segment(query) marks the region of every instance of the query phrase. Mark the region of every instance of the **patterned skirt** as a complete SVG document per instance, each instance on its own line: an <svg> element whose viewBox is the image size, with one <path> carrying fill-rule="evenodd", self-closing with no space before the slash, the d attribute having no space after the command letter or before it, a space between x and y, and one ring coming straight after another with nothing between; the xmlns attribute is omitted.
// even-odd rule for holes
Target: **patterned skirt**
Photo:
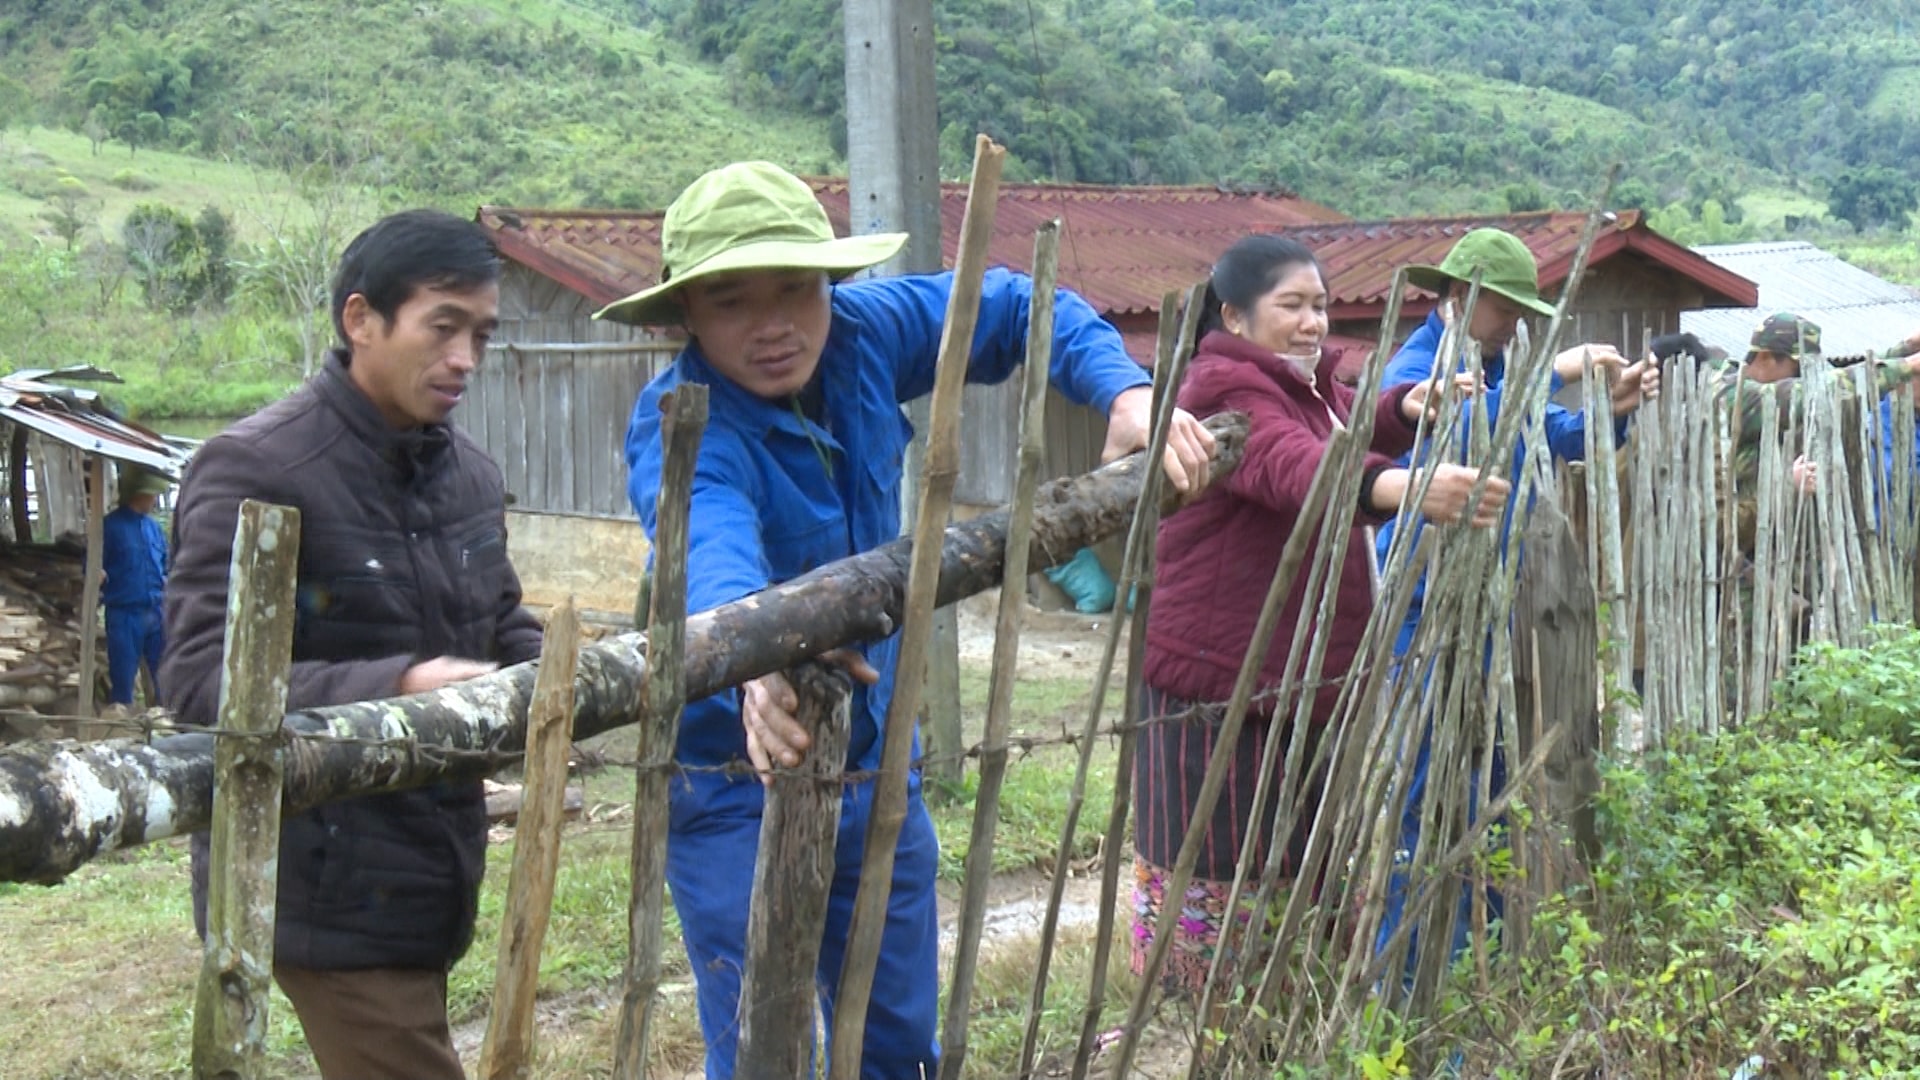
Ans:
<svg viewBox="0 0 1920 1080"><path fill-rule="evenodd" d="M1193 703L1145 686L1140 696L1142 726L1135 764L1135 921L1132 939L1132 970L1143 975L1158 923L1168 903L1166 889L1227 709L1224 703ZM1181 901L1161 982L1171 990L1199 994L1228 924L1227 899L1248 829L1260 832L1230 941L1243 942L1254 914L1252 902L1274 822L1279 776L1258 823L1253 820L1253 799L1260 764L1273 729L1269 717L1250 714L1239 732L1225 786L1208 821L1195 870ZM1300 815L1282 862L1288 876L1304 855L1313 822L1310 814ZM1222 963L1223 977L1229 978L1238 958L1230 954Z"/></svg>

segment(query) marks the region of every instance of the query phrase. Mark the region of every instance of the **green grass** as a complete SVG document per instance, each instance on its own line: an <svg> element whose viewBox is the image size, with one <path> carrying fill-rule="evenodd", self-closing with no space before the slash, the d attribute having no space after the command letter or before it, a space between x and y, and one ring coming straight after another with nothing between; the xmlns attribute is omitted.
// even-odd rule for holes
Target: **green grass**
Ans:
<svg viewBox="0 0 1920 1080"><path fill-rule="evenodd" d="M13 129L0 136L0 231L9 229L47 244L62 245L45 217L54 206L48 198L68 176L83 185L86 215L95 222L88 235L118 238L128 211L142 202L161 202L193 214L209 204L221 207L234 221L242 240L260 239L258 220L245 208L278 209L292 197L292 187L285 175L171 152L144 149L131 156L123 144L107 143L96 156L85 136L59 129L41 127L28 130ZM138 179L141 191L124 186L128 174Z"/></svg>
<svg viewBox="0 0 1920 1080"><path fill-rule="evenodd" d="M1490 114L1499 108L1513 123L1544 124L1558 131L1578 131L1590 135L1622 135L1647 129L1647 124L1620 110L1587 99L1551 90L1461 73L1387 67L1381 72L1401 85L1467 111Z"/></svg>
<svg viewBox="0 0 1920 1080"><path fill-rule="evenodd" d="M1780 187L1768 187L1754 190L1740 197L1738 201L1745 222L1751 224L1759 235L1777 234L1785 229L1785 219L1790 216L1797 217L1812 221L1825 218L1827 206L1824 199Z"/></svg>

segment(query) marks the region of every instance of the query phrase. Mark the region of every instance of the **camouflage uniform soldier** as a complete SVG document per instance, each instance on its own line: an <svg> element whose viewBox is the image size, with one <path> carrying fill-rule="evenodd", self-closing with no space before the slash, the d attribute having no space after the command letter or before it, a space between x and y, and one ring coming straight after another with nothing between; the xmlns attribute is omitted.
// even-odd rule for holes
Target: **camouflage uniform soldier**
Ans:
<svg viewBox="0 0 1920 1080"><path fill-rule="evenodd" d="M1757 525L1757 501L1765 412L1775 410L1782 430L1802 412L1805 394L1800 375L1803 360L1821 358L1821 331L1818 325L1791 313L1779 312L1767 317L1754 332L1744 363L1736 368L1730 366L1722 378L1721 395L1733 397L1733 448L1730 488L1733 499L1734 542L1737 546L1739 603L1750 624ZM1897 348L1871 360L1874 396L1882 398L1920 375L1920 355L1894 358ZM1794 490L1803 493L1811 492L1817 476L1812 462L1802 455L1793 463ZM1844 405L1855 400L1857 383L1844 378L1834 383L1835 398ZM1795 610L1805 610L1804 599L1795 597Z"/></svg>

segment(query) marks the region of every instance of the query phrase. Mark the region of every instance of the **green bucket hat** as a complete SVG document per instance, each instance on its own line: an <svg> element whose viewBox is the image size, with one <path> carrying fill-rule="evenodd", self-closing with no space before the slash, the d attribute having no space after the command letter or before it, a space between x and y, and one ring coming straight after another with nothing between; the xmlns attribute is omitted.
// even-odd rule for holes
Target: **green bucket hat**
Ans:
<svg viewBox="0 0 1920 1080"><path fill-rule="evenodd" d="M1819 355L1821 351L1821 330L1817 324L1789 312L1776 312L1765 319L1755 330L1750 341L1749 358L1754 353L1764 351L1797 360L1808 355Z"/></svg>
<svg viewBox="0 0 1920 1080"><path fill-rule="evenodd" d="M665 211L661 233L662 274L660 283L605 306L594 318L644 325L673 325L681 322L681 311L672 294L688 281L729 272L772 269L819 269L838 279L891 259L905 244L907 235L894 232L836 239L826 213L805 181L768 162L743 162L713 170L693 181Z"/></svg>
<svg viewBox="0 0 1920 1080"><path fill-rule="evenodd" d="M174 483L171 479L143 468L132 467L126 469L122 474L119 485L119 494L122 501L143 494L161 495L168 491Z"/></svg>
<svg viewBox="0 0 1920 1080"><path fill-rule="evenodd" d="M1502 296L1540 315L1551 315L1556 308L1540 297L1536 264L1533 255L1517 237L1500 229L1480 228L1468 232L1457 241L1439 266L1417 265L1407 267L1407 279L1416 286L1438 292L1448 280L1468 282L1476 270L1482 271L1482 288Z"/></svg>

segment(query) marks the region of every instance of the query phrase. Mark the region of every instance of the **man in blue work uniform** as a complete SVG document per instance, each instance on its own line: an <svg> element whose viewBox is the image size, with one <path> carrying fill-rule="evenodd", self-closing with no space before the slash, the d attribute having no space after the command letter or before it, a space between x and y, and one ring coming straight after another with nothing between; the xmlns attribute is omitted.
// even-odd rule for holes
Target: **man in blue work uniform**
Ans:
<svg viewBox="0 0 1920 1080"><path fill-rule="evenodd" d="M1440 294L1439 304L1388 363L1382 385L1429 381L1442 361L1438 354L1447 325L1464 306L1470 280L1478 270L1482 288L1463 338L1480 348L1483 389L1480 407L1467 406L1463 429L1479 416L1490 432L1497 423L1504 388L1506 344L1514 337L1515 324L1526 315L1552 316L1554 305L1541 298L1534 256L1516 236L1497 229L1479 228L1462 235L1439 266L1409 267L1409 282ZM1623 368L1611 391L1617 441L1625 438L1627 419L1643 398L1657 392L1658 368L1644 360L1629 367L1613 346L1589 342L1563 351L1554 358L1550 394L1583 376L1588 356L1600 370ZM1404 870L1419 842L1430 747L1424 736L1402 807L1401 839L1378 943L1383 948L1401 922L1408 884ZM1544 430L1550 452L1556 460L1577 461L1584 457L1586 416L1550 402L1545 406ZM1395 660L1402 660L1411 647L1422 616L1425 579L1419 581L1395 643ZM1385 574L1396 530L1407 523L1396 517L1382 526L1376 538L1377 554ZM1453 943L1455 955L1465 946L1471 893L1462 890ZM1505 783L1504 757L1497 746L1493 755L1489 790L1497 795ZM1517 449L1510 477L1517 489L1521 481L1526 452ZM1418 953L1417 931L1405 974L1410 984ZM1508 504L1501 545L1516 509L1517 500ZM1464 358L1444 361L1451 371L1465 371ZM1499 895L1489 894L1491 917L1499 916ZM1478 790L1478 764L1469 771L1474 791Z"/></svg>
<svg viewBox="0 0 1920 1080"><path fill-rule="evenodd" d="M163 648L162 598L168 562L165 534L152 516L158 497L172 485L165 477L130 467L122 476L120 505L105 517L102 535L102 564L105 577L102 594L105 615L111 704L131 707L142 661L156 684Z"/></svg>
<svg viewBox="0 0 1920 1080"><path fill-rule="evenodd" d="M688 610L703 611L893 540L900 534L901 461L912 431L899 406L931 389L952 274L841 281L894 256L906 239L898 234L837 239L807 184L771 164L739 162L701 176L669 207L662 226L663 283L609 306L600 316L641 324L685 326L690 344L639 396L626 440L632 503L651 537L661 469L660 397L686 382L710 387L710 420L700 447L692 494ZM667 873L696 979L709 1078L733 1076L742 964L764 789L753 777L690 772L673 785ZM863 1049L862 1075L895 1080L934 1072L937 988L936 841L914 776L899 845ZM1118 334L1080 298L1063 290L1057 299L1052 381L1068 397L1108 414L1108 459L1147 445L1151 396L1147 372L1125 355ZM746 758L760 771L798 764L807 744L791 687L776 673L688 706L676 756L686 766L716 766ZM995 269L985 276L968 378L982 383L1005 379L1023 359L1032 282L1022 275ZM860 871L873 783L845 788L833 888L817 976L829 1021ZM897 637L828 655L856 677L848 769L875 769L898 656ZM1168 475L1181 491L1204 487L1213 439L1184 412L1175 417L1166 460Z"/></svg>

